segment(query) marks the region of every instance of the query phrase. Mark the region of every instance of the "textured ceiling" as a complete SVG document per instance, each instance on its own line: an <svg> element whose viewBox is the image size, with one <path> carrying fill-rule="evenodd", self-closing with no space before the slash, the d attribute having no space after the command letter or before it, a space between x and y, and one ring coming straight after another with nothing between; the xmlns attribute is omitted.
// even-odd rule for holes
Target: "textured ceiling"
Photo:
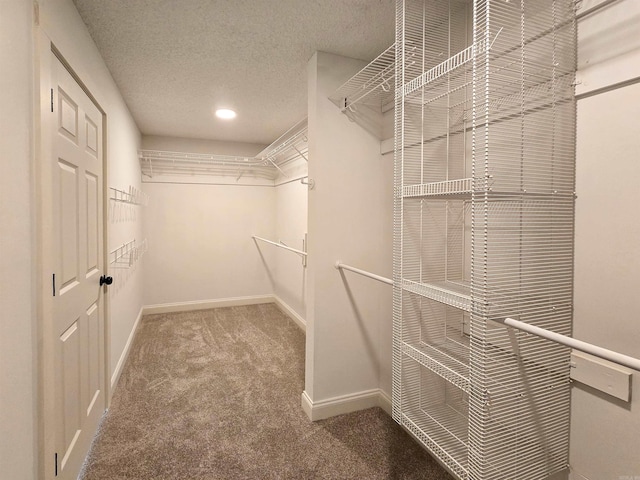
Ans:
<svg viewBox="0 0 640 480"><path fill-rule="evenodd" d="M394 41L394 0L73 0L79 11L143 134L269 144L307 113L307 62L316 50L370 61ZM220 121L211 114L214 107L234 108L239 116L231 122Z"/></svg>

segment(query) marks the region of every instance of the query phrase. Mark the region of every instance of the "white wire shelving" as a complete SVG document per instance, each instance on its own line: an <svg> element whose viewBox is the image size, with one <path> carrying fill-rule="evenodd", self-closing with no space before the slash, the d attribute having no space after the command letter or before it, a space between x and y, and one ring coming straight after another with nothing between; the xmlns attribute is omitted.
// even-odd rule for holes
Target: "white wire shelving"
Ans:
<svg viewBox="0 0 640 480"><path fill-rule="evenodd" d="M356 110L359 105L367 105L376 107L380 109L393 102L395 87L395 45L391 45L377 57L335 91L329 98L344 113L348 115Z"/></svg>
<svg viewBox="0 0 640 480"><path fill-rule="evenodd" d="M113 187L109 187L110 193L110 200L116 202L127 203L127 204L147 206L148 204L149 198L147 194L130 185L128 190L123 190Z"/></svg>
<svg viewBox="0 0 640 480"><path fill-rule="evenodd" d="M465 3L442 0L398 0L396 10L395 160L393 314L393 368L392 415L458 478L492 480L543 480L566 469L569 425L569 335L571 331L573 229L575 168L575 100L572 87L576 62L574 0L554 0L554 9L532 1L473 0ZM629 366L633 359L620 357Z"/></svg>
<svg viewBox="0 0 640 480"><path fill-rule="evenodd" d="M273 179L276 175L276 170L261 159L249 157L193 153L153 150L140 150L139 155L142 172L144 176L151 178L163 175L206 175L235 176L239 178L248 174L255 177L267 179Z"/></svg>
<svg viewBox="0 0 640 480"><path fill-rule="evenodd" d="M215 176L227 176L234 177L236 181L244 177L249 177L273 181L279 176L288 177L286 169L293 161L301 159L308 160L307 118L297 123L256 156L240 156L155 150L143 149L139 151L139 156L142 173L145 177L152 178L169 175L186 176L206 175Z"/></svg>
<svg viewBox="0 0 640 480"><path fill-rule="evenodd" d="M136 240L134 239L128 242L127 242L110 252L110 264L112 268L129 268L135 265L144 255L149 250L146 238L140 245L136 245Z"/></svg>

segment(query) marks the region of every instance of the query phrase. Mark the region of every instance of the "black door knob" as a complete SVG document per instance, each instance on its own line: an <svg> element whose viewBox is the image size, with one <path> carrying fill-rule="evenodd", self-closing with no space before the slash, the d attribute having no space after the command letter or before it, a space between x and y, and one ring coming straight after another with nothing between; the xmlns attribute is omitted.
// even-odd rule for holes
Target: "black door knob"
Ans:
<svg viewBox="0 0 640 480"><path fill-rule="evenodd" d="M110 285L113 283L113 279L111 276L107 276L103 275L100 278L100 286L105 285L103 284Z"/></svg>

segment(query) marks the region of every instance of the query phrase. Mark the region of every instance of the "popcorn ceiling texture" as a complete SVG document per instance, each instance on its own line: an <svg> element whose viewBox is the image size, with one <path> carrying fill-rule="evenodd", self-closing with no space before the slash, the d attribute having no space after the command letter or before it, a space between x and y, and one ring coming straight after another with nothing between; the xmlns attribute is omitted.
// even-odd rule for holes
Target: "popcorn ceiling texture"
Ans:
<svg viewBox="0 0 640 480"><path fill-rule="evenodd" d="M105 415L80 476L80 480L159 479L169 480L240 479L398 479L451 480L450 476L381 409L375 408L313 423L309 421L300 406L300 395L304 386L304 333L273 304L144 316L110 408Z"/></svg>
<svg viewBox="0 0 640 480"><path fill-rule="evenodd" d="M110 0L73 0L143 134L269 144L307 114L307 62L317 50L370 61L394 42L395 4L392 0ZM239 116L232 122L226 122L213 117L213 108L226 107L235 109Z"/></svg>

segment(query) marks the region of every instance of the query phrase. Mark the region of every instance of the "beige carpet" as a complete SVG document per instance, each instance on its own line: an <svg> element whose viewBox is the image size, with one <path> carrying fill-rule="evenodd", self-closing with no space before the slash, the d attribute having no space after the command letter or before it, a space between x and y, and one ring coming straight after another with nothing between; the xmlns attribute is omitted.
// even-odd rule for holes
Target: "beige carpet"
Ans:
<svg viewBox="0 0 640 480"><path fill-rule="evenodd" d="M144 316L110 408L103 420L80 477L84 480L154 479L177 480L206 479L412 479L443 480L452 478L427 454L381 409L375 408L314 423L310 422L300 407L300 395L304 388L304 333L273 304L169 314Z"/></svg>

